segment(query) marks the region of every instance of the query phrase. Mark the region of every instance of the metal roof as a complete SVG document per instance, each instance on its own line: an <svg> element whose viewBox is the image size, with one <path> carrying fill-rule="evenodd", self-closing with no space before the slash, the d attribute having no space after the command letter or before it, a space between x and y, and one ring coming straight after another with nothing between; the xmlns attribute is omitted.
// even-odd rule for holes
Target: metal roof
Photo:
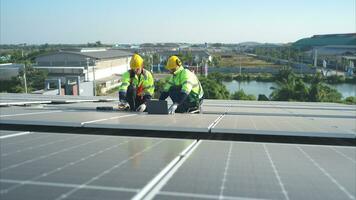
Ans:
<svg viewBox="0 0 356 200"><path fill-rule="evenodd" d="M183 54L190 53L194 56L197 55L201 57L207 57L211 55L206 51L204 50L180 50L178 51L166 51L158 52L159 56L160 55L168 56L177 55L181 53Z"/></svg>
<svg viewBox="0 0 356 200"><path fill-rule="evenodd" d="M65 53L66 54L73 54L80 55L86 57L102 60L100 59L112 59L125 57L129 57L133 55L133 53L127 51L108 49L110 50L102 51L91 51L87 52L71 51L62 51L54 52L37 56L38 57L42 57L52 55L61 54Z"/></svg>

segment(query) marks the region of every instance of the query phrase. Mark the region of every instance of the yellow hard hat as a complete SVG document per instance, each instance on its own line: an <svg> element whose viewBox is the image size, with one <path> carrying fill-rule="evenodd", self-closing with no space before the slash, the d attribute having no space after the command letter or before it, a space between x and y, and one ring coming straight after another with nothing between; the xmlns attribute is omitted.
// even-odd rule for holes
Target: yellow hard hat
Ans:
<svg viewBox="0 0 356 200"><path fill-rule="evenodd" d="M176 56L172 56L168 59L167 64L165 67L167 70L171 71L182 65L182 63L178 57Z"/></svg>
<svg viewBox="0 0 356 200"><path fill-rule="evenodd" d="M135 53L132 57L130 63L130 67L132 70L136 70L136 69L144 67L143 66L143 60L141 56Z"/></svg>

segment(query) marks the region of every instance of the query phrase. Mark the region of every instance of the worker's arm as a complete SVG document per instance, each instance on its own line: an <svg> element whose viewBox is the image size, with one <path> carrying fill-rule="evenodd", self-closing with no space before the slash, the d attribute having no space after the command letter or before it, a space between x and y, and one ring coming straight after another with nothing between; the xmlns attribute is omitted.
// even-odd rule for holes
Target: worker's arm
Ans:
<svg viewBox="0 0 356 200"><path fill-rule="evenodd" d="M169 94L169 91L174 84L173 78L171 78L173 77L169 78L167 82L165 84L163 88L163 92L162 90L159 100L166 100L164 99L168 98Z"/></svg>
<svg viewBox="0 0 356 200"><path fill-rule="evenodd" d="M128 72L130 71L126 72L122 75L121 84L119 88L119 97L120 101L122 100L126 100L126 96L127 90L130 84L130 72Z"/></svg>
<svg viewBox="0 0 356 200"><path fill-rule="evenodd" d="M143 98L145 102L148 100L150 100L154 94L155 87L154 84L154 79L151 73L147 73L147 81L144 83L146 83L144 89L144 94Z"/></svg>
<svg viewBox="0 0 356 200"><path fill-rule="evenodd" d="M186 72L186 73L183 74L183 81L181 91L179 97L180 95L180 98L178 102L176 103L181 104L187 99L187 98L190 93L195 85L196 85L195 83L196 81L192 75Z"/></svg>

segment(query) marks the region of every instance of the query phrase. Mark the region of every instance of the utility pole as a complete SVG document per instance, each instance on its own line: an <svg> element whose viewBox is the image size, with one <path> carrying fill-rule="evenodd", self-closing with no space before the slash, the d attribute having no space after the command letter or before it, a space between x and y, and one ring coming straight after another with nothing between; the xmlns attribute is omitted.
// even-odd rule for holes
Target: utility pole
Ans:
<svg viewBox="0 0 356 200"><path fill-rule="evenodd" d="M89 62L90 58L86 58L86 65L87 63L86 67L85 80L85 81L89 81Z"/></svg>
<svg viewBox="0 0 356 200"><path fill-rule="evenodd" d="M95 67L96 63L94 59L93 62L93 87L94 93L93 93L95 97L96 95L96 90L95 75Z"/></svg>
<svg viewBox="0 0 356 200"><path fill-rule="evenodd" d="M317 49L315 49L314 52L314 67L317 67Z"/></svg>
<svg viewBox="0 0 356 200"><path fill-rule="evenodd" d="M241 77L241 55L240 55L239 56L239 69L240 79ZM242 54L241 53L241 47L239 46L238 50L239 54Z"/></svg>
<svg viewBox="0 0 356 200"><path fill-rule="evenodd" d="M24 72L23 76L24 80L25 91L26 95L28 93L27 84L26 70L26 62L24 65Z"/></svg>

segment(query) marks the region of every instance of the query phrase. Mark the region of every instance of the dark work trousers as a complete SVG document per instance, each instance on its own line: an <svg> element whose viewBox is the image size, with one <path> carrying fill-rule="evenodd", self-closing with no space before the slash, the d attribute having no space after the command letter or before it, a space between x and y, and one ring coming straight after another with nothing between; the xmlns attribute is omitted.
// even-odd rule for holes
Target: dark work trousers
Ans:
<svg viewBox="0 0 356 200"><path fill-rule="evenodd" d="M192 93L188 95L188 96L178 107L176 111L176 113L184 113L199 109L200 106L202 102L202 99L200 99L200 100L192 95ZM173 103L179 103L179 102L181 99L181 88L177 87L171 87L171 89L169 91L169 97L172 99Z"/></svg>
<svg viewBox="0 0 356 200"><path fill-rule="evenodd" d="M136 87L132 85L130 85L127 90L126 97L126 101L128 102L130 106L130 110L132 111L136 111L136 110L139 106L145 102L144 99L139 96L137 96Z"/></svg>

